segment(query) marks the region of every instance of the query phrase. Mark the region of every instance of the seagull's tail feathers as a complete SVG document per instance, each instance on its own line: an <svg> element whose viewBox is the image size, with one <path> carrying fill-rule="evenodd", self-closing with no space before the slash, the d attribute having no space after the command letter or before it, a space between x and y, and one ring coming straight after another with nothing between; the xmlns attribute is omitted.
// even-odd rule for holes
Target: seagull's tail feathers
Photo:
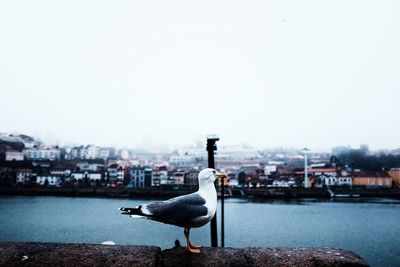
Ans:
<svg viewBox="0 0 400 267"><path fill-rule="evenodd" d="M130 215L131 217L138 218L144 217L145 215L141 210L142 206L141 205L133 208L126 208L122 207L118 209L123 212L120 213L123 215Z"/></svg>

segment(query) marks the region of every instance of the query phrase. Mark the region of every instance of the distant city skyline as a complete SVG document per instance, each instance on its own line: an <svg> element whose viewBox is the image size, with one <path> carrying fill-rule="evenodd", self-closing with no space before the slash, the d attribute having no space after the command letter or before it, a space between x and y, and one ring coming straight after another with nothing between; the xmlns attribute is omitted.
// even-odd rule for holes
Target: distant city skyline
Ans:
<svg viewBox="0 0 400 267"><path fill-rule="evenodd" d="M230 1L191 3L185 1L155 2L70 1L66 3L53 1L23 2L4 1L0 3L0 89L2 102L0 106L0 132L20 132L50 140L58 139L63 142L161 150L172 149L205 140L206 134L215 133L221 137L220 145L233 145L246 144L257 148L280 147L309 148L315 151L329 151L332 147L341 145L356 147L367 143L371 149L394 149L400 147L398 136L400 130L398 101L400 94L400 37L398 33L400 1L340 1L330 2L308 1L274 1L231 2Z"/></svg>
<svg viewBox="0 0 400 267"><path fill-rule="evenodd" d="M53 135L47 138L36 135L36 136L14 131L9 132L0 132L0 135L12 135L16 136L23 135L27 135L33 137L36 141L40 141L46 146L74 147L85 146L94 146L106 148L112 147L119 149L129 149L154 153L170 153L174 151L180 151L180 153L194 149L204 148L205 152L206 144L206 137L203 139L198 139L191 143L179 145L180 146L158 146L153 144L153 146L133 146L107 145L97 144L92 142L86 143L72 142L68 142L64 140L60 140L55 136ZM261 147L253 146L247 143L235 144L228 144L217 142L218 150L222 150L232 148L240 148L260 151L265 150L277 151L282 150L290 151L291 150L298 151L299 153L306 148L313 153L334 153L333 150L342 151L349 149L355 149L368 150L372 152L392 151L399 150L400 152L400 147L394 148L370 148L369 144L361 144L358 146L354 146L339 144L326 149L310 149L310 147L297 147L281 146Z"/></svg>

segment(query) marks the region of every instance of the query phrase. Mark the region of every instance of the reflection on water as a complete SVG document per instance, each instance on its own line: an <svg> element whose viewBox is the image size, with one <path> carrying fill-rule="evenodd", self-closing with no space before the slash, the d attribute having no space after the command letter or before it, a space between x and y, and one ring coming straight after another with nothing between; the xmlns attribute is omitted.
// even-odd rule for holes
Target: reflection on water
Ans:
<svg viewBox="0 0 400 267"><path fill-rule="evenodd" d="M339 247L353 250L362 256L373 266L397 266L400 261L400 201L388 199L349 199L321 200L313 199L291 200L263 200L230 198L225 201L225 246L237 247ZM0 197L0 241L26 241L92 243L113 242L120 244L154 245L166 248L174 246L174 241L178 239L184 245L183 230L177 227L142 219L134 219L119 214L118 207L125 206L135 206L150 200L50 197L20 197ZM210 229L208 225L191 231L192 241L208 246L210 242Z"/></svg>
<svg viewBox="0 0 400 267"><path fill-rule="evenodd" d="M400 199L374 198L340 198L318 199L313 198L293 199L279 199L257 198L233 198L228 201L239 203L249 202L254 203L280 204L303 205L317 203L346 203L353 204L357 203L374 204L372 203L379 204L394 204L392 205L400 204Z"/></svg>

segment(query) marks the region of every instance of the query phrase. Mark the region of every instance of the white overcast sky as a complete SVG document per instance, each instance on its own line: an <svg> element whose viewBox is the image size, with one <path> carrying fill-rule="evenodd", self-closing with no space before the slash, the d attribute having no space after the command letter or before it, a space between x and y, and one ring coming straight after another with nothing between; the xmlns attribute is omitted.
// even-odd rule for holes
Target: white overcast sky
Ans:
<svg viewBox="0 0 400 267"><path fill-rule="evenodd" d="M0 1L0 132L13 131L76 143L135 147L171 147L190 144L210 133L218 133L222 144L248 144L258 147L309 147L313 149L329 149L333 146L369 144L371 148L399 148L400 109L400 1L348 1L283 1L81 1L4 1Z"/></svg>

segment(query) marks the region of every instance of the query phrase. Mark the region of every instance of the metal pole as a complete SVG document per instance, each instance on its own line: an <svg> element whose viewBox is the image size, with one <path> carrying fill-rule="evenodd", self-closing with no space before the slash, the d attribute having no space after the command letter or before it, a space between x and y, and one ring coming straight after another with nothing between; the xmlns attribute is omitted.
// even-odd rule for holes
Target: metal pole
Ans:
<svg viewBox="0 0 400 267"><path fill-rule="evenodd" d="M220 187L221 195L221 247L224 247L224 184L225 178L221 178L221 189Z"/></svg>
<svg viewBox="0 0 400 267"><path fill-rule="evenodd" d="M208 161L208 167L211 168L215 168L214 157L214 153L217 149L216 143L219 139L218 137L214 136L207 136L207 141ZM214 247L218 247L217 226L217 217L216 213L210 223L211 229L211 246ZM218 183L218 181L215 182Z"/></svg>

